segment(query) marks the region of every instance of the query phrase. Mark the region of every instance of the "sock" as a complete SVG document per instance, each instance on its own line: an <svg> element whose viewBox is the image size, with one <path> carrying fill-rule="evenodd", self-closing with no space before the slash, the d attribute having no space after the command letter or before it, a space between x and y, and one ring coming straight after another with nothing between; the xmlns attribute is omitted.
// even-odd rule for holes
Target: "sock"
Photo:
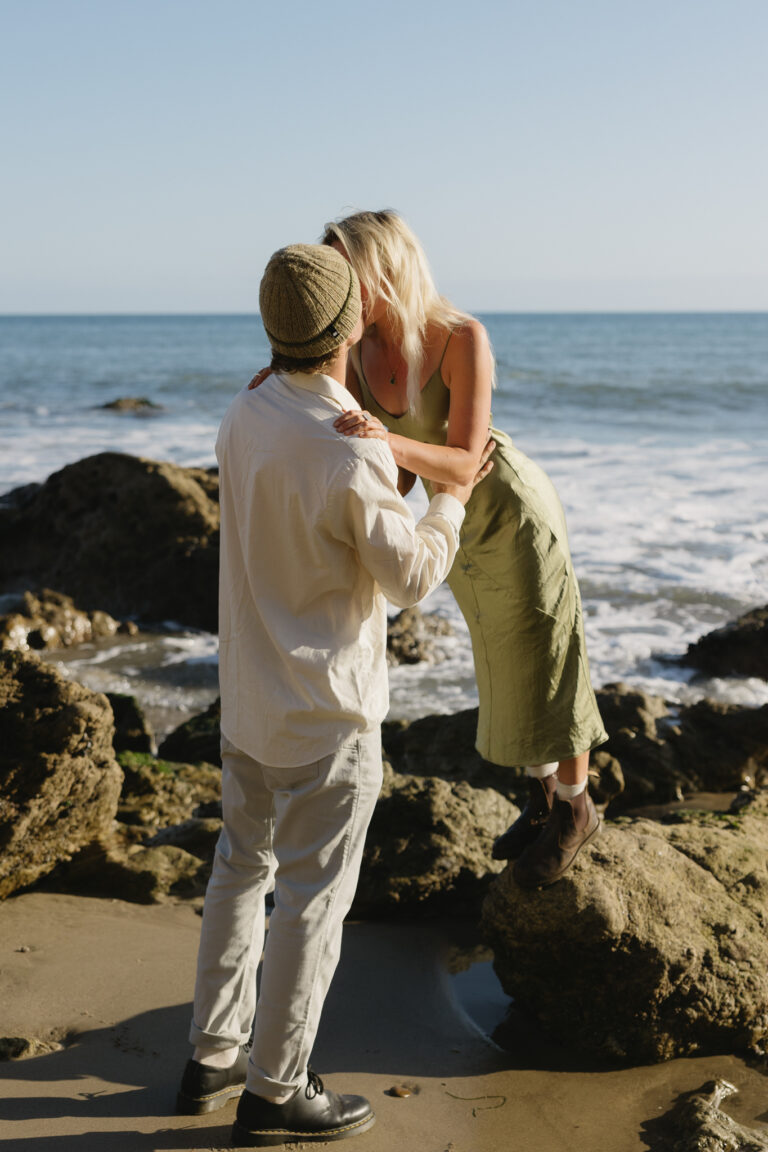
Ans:
<svg viewBox="0 0 768 1152"><path fill-rule="evenodd" d="M557 797L561 800L571 801L584 792L587 786L587 778L580 783L572 785L567 785L562 783L558 780L556 787Z"/></svg>
<svg viewBox="0 0 768 1152"><path fill-rule="evenodd" d="M240 1052L240 1047L236 1046L224 1049L216 1049L208 1047L198 1046L194 1052L193 1059L207 1067L219 1069L225 1069L233 1066Z"/></svg>
<svg viewBox="0 0 768 1152"><path fill-rule="evenodd" d="M558 767L558 762L552 762L539 765L529 766L525 768L526 775L539 779L543 779L554 774Z"/></svg>

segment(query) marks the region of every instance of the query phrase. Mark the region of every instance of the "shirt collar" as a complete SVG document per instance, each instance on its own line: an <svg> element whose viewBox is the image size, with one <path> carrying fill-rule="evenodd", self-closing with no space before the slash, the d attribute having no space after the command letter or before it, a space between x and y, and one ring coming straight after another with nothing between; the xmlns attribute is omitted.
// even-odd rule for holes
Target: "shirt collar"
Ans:
<svg viewBox="0 0 768 1152"><path fill-rule="evenodd" d="M290 373L276 373L283 384L296 386L324 397L336 404L344 411L361 408L359 403L347 389L332 378L323 374L312 374L301 372L294 372Z"/></svg>

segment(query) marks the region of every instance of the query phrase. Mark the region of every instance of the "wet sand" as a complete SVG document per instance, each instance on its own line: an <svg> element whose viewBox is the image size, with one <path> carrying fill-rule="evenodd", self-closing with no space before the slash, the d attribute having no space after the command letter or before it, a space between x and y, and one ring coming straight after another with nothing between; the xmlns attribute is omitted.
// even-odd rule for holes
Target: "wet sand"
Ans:
<svg viewBox="0 0 768 1152"><path fill-rule="evenodd" d="M377 1125L348 1145L369 1152L630 1152L655 1148L652 1137L643 1135L643 1125L665 1113L677 1095L719 1075L735 1083L741 1093L728 1101L728 1111L746 1125L768 1121L768 1079L734 1056L679 1060L663 1065L614 1071L566 1069L521 1032L507 1053L489 1042L458 1004L443 962L446 935L440 925L354 923L347 925L342 960L328 1000L312 1062L331 1088L367 1094L375 1106ZM176 1117L173 1111L178 1080L190 1051L186 1039L200 919L191 905L141 905L35 892L8 899L0 908L0 1037L32 1036L65 1046L34 1058L0 1063L0 1147L11 1152L187 1152L228 1148L235 1104L202 1118ZM387 1092L401 1083L412 1088L411 1097L397 1098Z"/></svg>

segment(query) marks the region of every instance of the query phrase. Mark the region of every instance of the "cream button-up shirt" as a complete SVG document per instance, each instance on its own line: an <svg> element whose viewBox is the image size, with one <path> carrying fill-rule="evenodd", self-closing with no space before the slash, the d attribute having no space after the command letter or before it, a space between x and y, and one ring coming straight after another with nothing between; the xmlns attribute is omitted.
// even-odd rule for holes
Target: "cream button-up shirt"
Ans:
<svg viewBox="0 0 768 1152"><path fill-rule="evenodd" d="M435 496L418 524L397 490L397 466L384 441L344 436L332 427L341 411L359 407L353 396L329 376L298 373L271 375L258 389L240 391L225 415L215 447L220 468L221 527L219 624L222 731L242 752L274 767L305 765L333 752L355 733L371 729L385 717L389 704L386 658L386 598L399 607L412 606L443 581L453 563L465 509L447 493Z"/></svg>

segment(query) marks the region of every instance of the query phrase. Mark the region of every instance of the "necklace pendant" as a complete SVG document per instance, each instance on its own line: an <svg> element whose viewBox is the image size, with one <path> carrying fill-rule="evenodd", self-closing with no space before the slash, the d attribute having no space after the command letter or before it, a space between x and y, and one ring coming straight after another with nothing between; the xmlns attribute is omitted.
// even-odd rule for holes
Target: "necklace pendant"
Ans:
<svg viewBox="0 0 768 1152"><path fill-rule="evenodd" d="M396 376L394 371L390 376L389 382L390 386L395 386L396 380Z"/></svg>

